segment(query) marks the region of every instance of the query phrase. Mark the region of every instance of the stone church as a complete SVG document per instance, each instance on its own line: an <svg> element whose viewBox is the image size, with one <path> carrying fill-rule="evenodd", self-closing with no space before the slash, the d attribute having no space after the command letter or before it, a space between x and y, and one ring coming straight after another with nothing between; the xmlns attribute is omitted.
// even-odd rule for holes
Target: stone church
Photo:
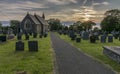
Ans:
<svg viewBox="0 0 120 74"><path fill-rule="evenodd" d="M45 17L44 12L42 16L42 17L36 14L32 15L28 13L27 14L22 21L20 25L20 28L23 33L37 33L42 34L48 31L48 29L49 25L45 19Z"/></svg>

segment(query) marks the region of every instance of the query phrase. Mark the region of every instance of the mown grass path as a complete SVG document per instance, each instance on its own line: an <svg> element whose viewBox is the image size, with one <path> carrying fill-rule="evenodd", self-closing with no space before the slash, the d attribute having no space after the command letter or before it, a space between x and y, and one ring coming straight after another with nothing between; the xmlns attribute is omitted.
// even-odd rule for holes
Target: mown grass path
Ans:
<svg viewBox="0 0 120 74"><path fill-rule="evenodd" d="M108 68L101 64L102 63L97 62L91 58L87 56L83 53L81 52L76 48L72 46L68 43L61 39L56 35L53 33L52 32L51 37L52 42L56 57L57 67L58 65L58 70L59 74L115 74L112 70Z"/></svg>

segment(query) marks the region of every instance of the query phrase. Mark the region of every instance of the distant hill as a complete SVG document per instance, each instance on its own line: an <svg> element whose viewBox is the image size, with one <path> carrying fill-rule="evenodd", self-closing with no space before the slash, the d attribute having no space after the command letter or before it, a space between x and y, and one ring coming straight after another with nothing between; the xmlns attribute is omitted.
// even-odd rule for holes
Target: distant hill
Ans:
<svg viewBox="0 0 120 74"><path fill-rule="evenodd" d="M2 26L10 26L10 21L0 21L2 24Z"/></svg>

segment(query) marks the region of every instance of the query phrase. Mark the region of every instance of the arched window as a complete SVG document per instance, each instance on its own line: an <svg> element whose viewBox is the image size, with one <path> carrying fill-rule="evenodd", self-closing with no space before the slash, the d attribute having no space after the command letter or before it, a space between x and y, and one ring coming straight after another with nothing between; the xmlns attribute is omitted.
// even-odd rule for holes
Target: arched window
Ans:
<svg viewBox="0 0 120 74"><path fill-rule="evenodd" d="M31 22L28 18L25 22L24 28L28 30L31 29Z"/></svg>

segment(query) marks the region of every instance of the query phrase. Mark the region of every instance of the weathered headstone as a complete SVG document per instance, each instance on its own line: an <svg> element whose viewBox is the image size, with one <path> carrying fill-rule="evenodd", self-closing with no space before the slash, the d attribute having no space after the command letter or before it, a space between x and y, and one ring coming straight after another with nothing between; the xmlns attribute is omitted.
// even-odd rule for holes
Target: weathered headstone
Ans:
<svg viewBox="0 0 120 74"><path fill-rule="evenodd" d="M113 42L113 36L108 36L108 42Z"/></svg>
<svg viewBox="0 0 120 74"><path fill-rule="evenodd" d="M97 41L98 39L99 41L99 33L97 32L95 32L94 35Z"/></svg>
<svg viewBox="0 0 120 74"><path fill-rule="evenodd" d="M37 33L33 33L33 38L37 38Z"/></svg>
<svg viewBox="0 0 120 74"><path fill-rule="evenodd" d="M38 41L28 41L29 52L30 51L38 51Z"/></svg>
<svg viewBox="0 0 120 74"><path fill-rule="evenodd" d="M85 40L89 40L89 33L85 31L82 36L84 37L82 37L84 41Z"/></svg>
<svg viewBox="0 0 120 74"><path fill-rule="evenodd" d="M48 35L46 31L44 34L44 37L48 37L46 36Z"/></svg>
<svg viewBox="0 0 120 74"><path fill-rule="evenodd" d="M78 43L81 42L81 38L76 38L76 42Z"/></svg>
<svg viewBox="0 0 120 74"><path fill-rule="evenodd" d="M24 51L24 43L22 41L18 41L17 43L16 41L16 51Z"/></svg>
<svg viewBox="0 0 120 74"><path fill-rule="evenodd" d="M20 40L22 39L22 36L20 32L17 36L17 39Z"/></svg>
<svg viewBox="0 0 120 74"><path fill-rule="evenodd" d="M0 36L0 41L2 42L6 42L7 41L6 36L7 35L4 35Z"/></svg>
<svg viewBox="0 0 120 74"><path fill-rule="evenodd" d="M25 34L25 40L29 40L29 35L27 34Z"/></svg>
<svg viewBox="0 0 120 74"><path fill-rule="evenodd" d="M42 38L43 35L41 34L39 34L39 38Z"/></svg>
<svg viewBox="0 0 120 74"><path fill-rule="evenodd" d="M71 38L71 40L75 40L76 39L76 35L72 35Z"/></svg>
<svg viewBox="0 0 120 74"><path fill-rule="evenodd" d="M96 38L93 34L93 36L90 36L90 43L95 43L96 42Z"/></svg>
<svg viewBox="0 0 120 74"><path fill-rule="evenodd" d="M32 36L32 32L29 32L29 35Z"/></svg>
<svg viewBox="0 0 120 74"><path fill-rule="evenodd" d="M101 43L106 43L106 36L104 35L102 35L100 41L101 39Z"/></svg>

